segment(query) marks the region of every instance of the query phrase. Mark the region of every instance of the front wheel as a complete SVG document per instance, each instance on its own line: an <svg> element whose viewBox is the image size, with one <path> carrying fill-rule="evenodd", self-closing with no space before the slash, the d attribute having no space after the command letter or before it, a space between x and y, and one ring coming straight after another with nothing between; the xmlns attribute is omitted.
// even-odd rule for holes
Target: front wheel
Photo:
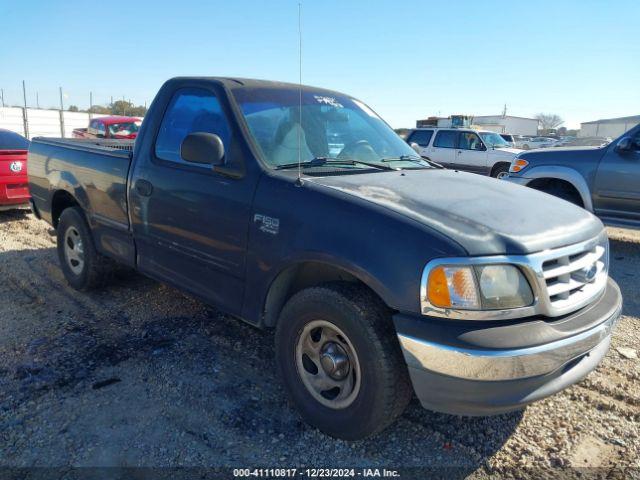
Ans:
<svg viewBox="0 0 640 480"><path fill-rule="evenodd" d="M492 172L493 177L498 179L502 179L508 176L509 172L510 164L502 164L497 166L496 166Z"/></svg>
<svg viewBox="0 0 640 480"><path fill-rule="evenodd" d="M392 423L404 410L412 395L412 388L388 310L374 294L363 287L346 283L334 283L303 290L292 297L284 307L276 331L276 358L279 370L290 398L305 421L332 436L349 440L361 439L379 432Z"/></svg>

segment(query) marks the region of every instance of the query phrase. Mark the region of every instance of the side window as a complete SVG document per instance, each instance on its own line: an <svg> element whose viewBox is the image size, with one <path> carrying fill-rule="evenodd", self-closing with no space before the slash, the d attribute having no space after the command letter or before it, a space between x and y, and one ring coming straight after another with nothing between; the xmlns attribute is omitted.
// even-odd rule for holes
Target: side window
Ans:
<svg viewBox="0 0 640 480"><path fill-rule="evenodd" d="M184 88L176 91L166 111L158 132L155 147L155 155L161 159L181 163L187 163L180 157L180 149L183 139L189 134L195 132L205 132L217 134L222 141L226 151L228 151L230 139L230 129L220 104L215 94L207 90L196 88Z"/></svg>
<svg viewBox="0 0 640 480"><path fill-rule="evenodd" d="M634 142L635 150L636 150L640 151L640 131L638 131L635 136L634 138Z"/></svg>
<svg viewBox="0 0 640 480"><path fill-rule="evenodd" d="M428 146L433 135L433 130L418 130L413 132L411 136L409 137L408 142L409 144L413 143L417 143L419 145L423 147L427 147Z"/></svg>
<svg viewBox="0 0 640 480"><path fill-rule="evenodd" d="M452 130L442 130L437 132L434 142L434 147L447 148L455 148L456 138L457 132Z"/></svg>
<svg viewBox="0 0 640 480"><path fill-rule="evenodd" d="M101 135L104 135L105 133L105 126L103 122L98 121L96 124L97 133Z"/></svg>
<svg viewBox="0 0 640 480"><path fill-rule="evenodd" d="M460 135L458 148L462 149L473 150L482 150L482 143L478 135L472 132L461 132Z"/></svg>

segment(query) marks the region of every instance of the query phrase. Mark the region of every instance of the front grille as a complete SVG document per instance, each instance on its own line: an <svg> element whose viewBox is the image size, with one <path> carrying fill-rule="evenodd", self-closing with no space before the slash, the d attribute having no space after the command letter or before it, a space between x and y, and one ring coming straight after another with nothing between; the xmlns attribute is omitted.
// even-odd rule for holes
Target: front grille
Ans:
<svg viewBox="0 0 640 480"><path fill-rule="evenodd" d="M605 288L608 272L608 242L605 235L592 241L562 249L545 252L542 260L541 269L543 294L545 298L541 299L546 304L550 315L557 315L568 312L588 303L598 295Z"/></svg>

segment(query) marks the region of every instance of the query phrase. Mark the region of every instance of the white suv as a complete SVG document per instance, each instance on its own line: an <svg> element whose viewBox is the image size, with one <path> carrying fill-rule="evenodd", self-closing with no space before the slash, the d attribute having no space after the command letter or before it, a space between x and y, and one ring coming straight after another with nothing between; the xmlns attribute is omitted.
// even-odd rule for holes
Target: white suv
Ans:
<svg viewBox="0 0 640 480"><path fill-rule="evenodd" d="M497 133L489 131L482 131L465 128L434 128L414 128L409 134L406 141L423 157L430 159L446 167L487 175L497 178L502 178L508 175L508 171L512 161L522 150L513 148Z"/></svg>

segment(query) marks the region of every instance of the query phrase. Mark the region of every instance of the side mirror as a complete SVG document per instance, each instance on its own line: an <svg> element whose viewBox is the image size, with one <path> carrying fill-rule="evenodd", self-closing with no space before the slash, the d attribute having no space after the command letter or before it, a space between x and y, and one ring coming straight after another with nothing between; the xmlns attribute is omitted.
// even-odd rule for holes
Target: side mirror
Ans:
<svg viewBox="0 0 640 480"><path fill-rule="evenodd" d="M411 141L410 146L416 153L420 154L420 149L421 149L420 145L414 142L412 142Z"/></svg>
<svg viewBox="0 0 640 480"><path fill-rule="evenodd" d="M628 152L632 150L634 146L634 143L631 137L625 136L618 142L615 148L616 152Z"/></svg>
<svg viewBox="0 0 640 480"><path fill-rule="evenodd" d="M222 165L225 153L222 141L218 135L205 132L194 132L186 136L182 142L180 151L182 159L189 162L201 164L208 164L214 167Z"/></svg>

